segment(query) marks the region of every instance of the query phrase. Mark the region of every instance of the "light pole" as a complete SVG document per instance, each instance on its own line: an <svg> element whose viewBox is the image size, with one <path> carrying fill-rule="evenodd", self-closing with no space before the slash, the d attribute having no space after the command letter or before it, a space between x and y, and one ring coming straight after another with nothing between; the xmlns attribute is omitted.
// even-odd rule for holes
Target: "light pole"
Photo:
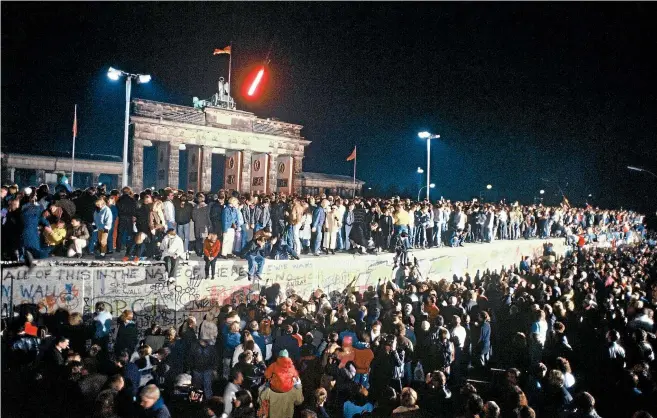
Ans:
<svg viewBox="0 0 657 418"><path fill-rule="evenodd" d="M122 187L128 186L128 159L129 137L130 100L131 94L132 80L135 79L140 84L148 83L151 79L150 75L128 73L111 67L108 70L107 76L112 80L117 81L120 77L125 76L126 80L125 118L123 152L123 164Z"/></svg>
<svg viewBox="0 0 657 418"><path fill-rule="evenodd" d="M422 139L427 139L427 169L426 167L427 175L427 185L425 186L427 190L427 200L431 201L430 200L430 188L431 190L430 183L430 143L431 139L439 139L441 135L435 135L425 131L418 133L418 137Z"/></svg>
<svg viewBox="0 0 657 418"><path fill-rule="evenodd" d="M417 201L419 202L421 192L424 188L431 189L435 188L435 184L433 183L429 184L428 187L426 186L421 187L419 191L418 192L418 196Z"/></svg>
<svg viewBox="0 0 657 418"><path fill-rule="evenodd" d="M657 178L657 175L654 173L648 170L641 168L633 166L627 166L627 169L634 171L643 172L647 173L651 175L656 178Z"/></svg>

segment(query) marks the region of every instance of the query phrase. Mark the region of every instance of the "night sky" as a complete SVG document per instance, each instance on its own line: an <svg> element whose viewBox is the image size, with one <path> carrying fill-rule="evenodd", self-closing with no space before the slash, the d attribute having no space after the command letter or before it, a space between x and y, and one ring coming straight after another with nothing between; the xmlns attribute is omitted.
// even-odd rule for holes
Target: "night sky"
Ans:
<svg viewBox="0 0 657 418"><path fill-rule="evenodd" d="M657 180L646 174L627 171L626 165L640 166L657 173L657 59L657 5L628 3L251 3L2 3L2 149L38 152L70 150L73 104L79 105L79 133L77 153L122 154L124 86L105 77L109 65L131 72L151 73L153 83L134 87L132 96L192 106L192 97L209 98L216 90L218 75L227 76L227 56L212 56L212 50L233 42L233 93L237 92L268 53L271 60L263 94L255 101L246 101L241 93L235 94L239 109L305 126L301 134L313 142L307 149L303 170L351 175L353 166L344 159L358 146L358 177L380 193L404 190L415 193L422 181L416 167L426 165L426 145L416 134L424 129L443 136L432 144L432 182L436 183L435 198L469 199L492 184L488 197L530 202L544 188L547 202L560 200L558 183L572 203L590 202L602 206L654 208L657 203Z"/></svg>

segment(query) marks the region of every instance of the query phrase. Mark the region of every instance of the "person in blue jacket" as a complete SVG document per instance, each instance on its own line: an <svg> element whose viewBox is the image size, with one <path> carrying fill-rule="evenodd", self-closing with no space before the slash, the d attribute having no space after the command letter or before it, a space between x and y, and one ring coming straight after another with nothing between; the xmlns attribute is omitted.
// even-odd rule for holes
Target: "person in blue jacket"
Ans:
<svg viewBox="0 0 657 418"><path fill-rule="evenodd" d="M36 194L30 194L29 202L22 207L23 223L22 241L25 254L26 262L30 263L31 258L42 259L50 256L51 248L42 245L42 241L39 232L39 227L42 227L45 232L48 233L52 232L49 221L43 215L43 207L36 202Z"/></svg>
<svg viewBox="0 0 657 418"><path fill-rule="evenodd" d="M326 218L326 210L325 210L328 206L328 200L324 198L321 202L320 206L317 206L313 212L312 217L312 226L311 230L312 236L312 246L313 252L315 256L319 256L323 237L323 230Z"/></svg>
<svg viewBox="0 0 657 418"><path fill-rule="evenodd" d="M246 259L248 263L248 278L250 281L254 279L260 280L264 267L266 252L265 244L267 239L263 236L259 236L249 242L242 252L242 258Z"/></svg>
<svg viewBox="0 0 657 418"><path fill-rule="evenodd" d="M232 259L233 255L232 253L235 237L235 229L238 223L238 217L237 208L238 202L235 197L230 197L221 214L223 235L222 236L222 243L221 256L224 258L228 257Z"/></svg>

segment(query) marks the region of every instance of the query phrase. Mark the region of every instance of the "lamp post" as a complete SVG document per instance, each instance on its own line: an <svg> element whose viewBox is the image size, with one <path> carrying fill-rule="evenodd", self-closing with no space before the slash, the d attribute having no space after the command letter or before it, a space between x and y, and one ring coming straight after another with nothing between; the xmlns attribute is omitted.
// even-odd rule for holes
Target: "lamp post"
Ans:
<svg viewBox="0 0 657 418"><path fill-rule="evenodd" d="M128 186L128 160L129 138L130 99L131 95L132 81L134 79L140 84L144 84L151 81L151 76L143 74L135 74L129 73L110 67L108 70L107 76L112 80L116 81L123 76L126 78L125 113L124 135L123 152L123 164L122 187Z"/></svg>
<svg viewBox="0 0 657 418"><path fill-rule="evenodd" d="M435 184L433 183L429 184L428 187L426 186L421 187L419 191L418 192L418 196L417 201L419 202L421 192L424 188L431 189L435 188ZM427 194L428 196L428 193Z"/></svg>
<svg viewBox="0 0 657 418"><path fill-rule="evenodd" d="M634 166L627 166L627 169L634 171L643 172L647 173L651 175L656 178L657 178L657 175L654 173L648 170Z"/></svg>
<svg viewBox="0 0 657 418"><path fill-rule="evenodd" d="M435 135L425 131L418 133L418 137L422 139L427 139L427 169L426 167L427 175L427 185L425 186L427 190L427 200L431 201L430 200L430 188L431 190L430 183L430 143L431 139L439 139L441 135Z"/></svg>

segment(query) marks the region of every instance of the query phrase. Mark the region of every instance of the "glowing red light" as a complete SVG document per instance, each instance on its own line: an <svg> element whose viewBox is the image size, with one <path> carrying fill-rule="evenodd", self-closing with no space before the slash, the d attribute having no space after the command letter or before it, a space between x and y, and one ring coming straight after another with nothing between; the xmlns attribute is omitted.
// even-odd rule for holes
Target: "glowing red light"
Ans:
<svg viewBox="0 0 657 418"><path fill-rule="evenodd" d="M248 96L253 96L255 93L256 89L261 81L263 77L264 73L264 67L262 67L258 72L251 86L248 91Z"/></svg>

